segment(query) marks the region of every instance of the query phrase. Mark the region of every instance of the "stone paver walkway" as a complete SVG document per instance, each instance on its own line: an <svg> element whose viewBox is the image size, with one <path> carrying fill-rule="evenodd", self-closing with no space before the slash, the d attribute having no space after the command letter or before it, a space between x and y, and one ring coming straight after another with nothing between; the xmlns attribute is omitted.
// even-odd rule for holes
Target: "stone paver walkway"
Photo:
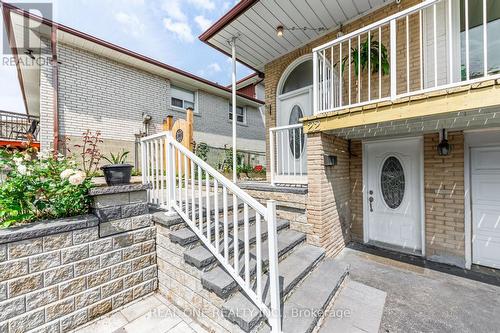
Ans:
<svg viewBox="0 0 500 333"><path fill-rule="evenodd" d="M151 333L208 333L202 327L193 321L179 309L166 300L166 298L159 294L155 294L135 302L112 314L103 317L91 324L74 331L74 333Z"/></svg>

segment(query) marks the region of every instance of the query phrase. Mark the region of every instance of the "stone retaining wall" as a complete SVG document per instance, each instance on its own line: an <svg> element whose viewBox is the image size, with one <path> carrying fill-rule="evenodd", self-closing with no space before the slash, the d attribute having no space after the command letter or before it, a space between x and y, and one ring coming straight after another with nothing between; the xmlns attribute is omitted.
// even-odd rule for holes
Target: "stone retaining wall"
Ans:
<svg viewBox="0 0 500 333"><path fill-rule="evenodd" d="M32 223L22 227L0 230L0 332L7 333L32 331L36 332L64 332L82 325L133 300L152 292L157 288L156 248L155 243L156 231L146 207L146 211L137 211L145 214L123 217L121 210L118 220L109 220L105 222L94 215L87 215L74 218ZM107 201L109 205L93 205L97 207L122 207L143 202L145 189L140 185L126 189L114 188L120 195L109 190L104 193L97 193L95 203ZM106 228L110 232L103 236L103 223L117 222L121 229Z"/></svg>

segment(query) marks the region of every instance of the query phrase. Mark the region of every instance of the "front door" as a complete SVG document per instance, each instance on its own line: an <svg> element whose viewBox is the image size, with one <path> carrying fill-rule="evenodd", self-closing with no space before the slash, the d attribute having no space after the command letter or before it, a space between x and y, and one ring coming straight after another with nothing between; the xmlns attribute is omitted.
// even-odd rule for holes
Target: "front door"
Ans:
<svg viewBox="0 0 500 333"><path fill-rule="evenodd" d="M365 241L393 246L411 252L419 252L422 248L421 219L422 191L421 162L422 142L421 138L413 138L409 139L403 139L365 143L364 163L366 175L365 200Z"/></svg>
<svg viewBox="0 0 500 333"><path fill-rule="evenodd" d="M472 253L473 263L500 269L500 164L500 147L480 147L471 149L471 189L473 233L472 236Z"/></svg>
<svg viewBox="0 0 500 333"><path fill-rule="evenodd" d="M302 128L296 128L277 132L275 140L277 149L277 171L278 181L287 182L285 178L300 176L306 178L307 172L307 160L306 139ZM312 87L306 87L278 96L279 108L277 120L277 127L299 124L299 119L312 114Z"/></svg>

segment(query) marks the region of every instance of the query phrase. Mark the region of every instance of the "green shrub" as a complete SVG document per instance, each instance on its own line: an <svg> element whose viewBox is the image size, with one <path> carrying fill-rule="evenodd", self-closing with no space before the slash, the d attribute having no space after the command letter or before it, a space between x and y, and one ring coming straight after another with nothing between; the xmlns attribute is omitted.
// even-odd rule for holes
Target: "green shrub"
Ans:
<svg viewBox="0 0 500 333"><path fill-rule="evenodd" d="M210 150L209 146L205 143L203 142L199 142L201 143L196 144L195 149L195 155L199 157L201 159L206 162L208 158L208 154Z"/></svg>
<svg viewBox="0 0 500 333"><path fill-rule="evenodd" d="M0 228L5 228L20 223L25 223L40 219L48 219L72 216L87 213L89 209L90 199L87 194L92 185L90 177L86 176L85 172L77 170L75 161L62 155L56 156L48 152L36 154L35 150L29 148L23 152L10 152L6 150L0 150L0 169L6 176L0 184Z"/></svg>

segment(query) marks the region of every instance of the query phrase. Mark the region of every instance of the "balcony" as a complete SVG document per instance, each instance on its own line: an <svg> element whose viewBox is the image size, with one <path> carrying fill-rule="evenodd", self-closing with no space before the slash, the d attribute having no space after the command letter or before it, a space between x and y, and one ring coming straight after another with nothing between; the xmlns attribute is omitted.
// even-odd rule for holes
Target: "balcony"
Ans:
<svg viewBox="0 0 500 333"><path fill-rule="evenodd" d="M38 142L39 122L39 117L4 111L0 111L0 146L20 146L25 140L31 139L36 142Z"/></svg>
<svg viewBox="0 0 500 333"><path fill-rule="evenodd" d="M450 91L500 78L500 2L488 0L428 0L322 45L313 50L314 83L313 88L313 108L315 116L338 114L347 109L364 109L369 105L388 105L403 100L415 100L424 96L446 94Z"/></svg>

